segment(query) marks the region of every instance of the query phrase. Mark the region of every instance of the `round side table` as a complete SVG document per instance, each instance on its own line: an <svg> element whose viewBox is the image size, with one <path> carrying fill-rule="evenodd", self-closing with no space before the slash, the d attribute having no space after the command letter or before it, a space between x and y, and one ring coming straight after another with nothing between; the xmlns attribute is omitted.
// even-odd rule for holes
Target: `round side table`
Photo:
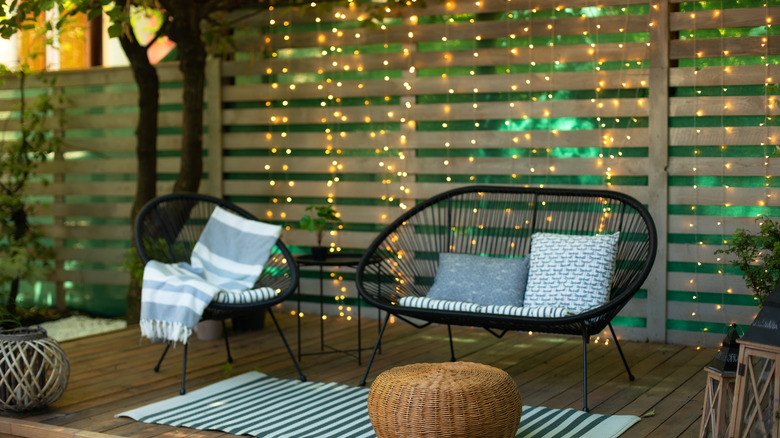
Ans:
<svg viewBox="0 0 780 438"><path fill-rule="evenodd" d="M317 266L319 270L320 315L324 315L324 267L329 266L342 266L356 268L362 260L363 253L328 253L322 260L311 255L300 255L295 257L296 263L300 266ZM362 364L361 355L362 348L361 329L361 307L362 300L358 293L357 300L357 349L353 350L343 350L331 348L325 352L324 327L324 320L320 317L320 340L321 348L319 352L311 353L301 353L301 327L300 318L298 318L297 326L298 330L298 359L300 360L303 355L314 354L339 353L346 353L357 352L358 364ZM300 282L300 276L297 291L297 311L300 316L301 295ZM370 263L375 263L381 261L378 259Z"/></svg>

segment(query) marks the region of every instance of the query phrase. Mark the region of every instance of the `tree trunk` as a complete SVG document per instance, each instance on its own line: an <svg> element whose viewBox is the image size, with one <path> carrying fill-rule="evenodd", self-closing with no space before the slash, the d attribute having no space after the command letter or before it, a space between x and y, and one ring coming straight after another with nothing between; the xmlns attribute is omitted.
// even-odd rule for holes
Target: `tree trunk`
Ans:
<svg viewBox="0 0 780 438"><path fill-rule="evenodd" d="M135 219L143 206L148 202L156 197L157 171L157 142L159 99L159 80L156 70L149 61L146 47L141 46L132 34L121 34L120 41L123 49L129 60L139 92L139 117L136 129L137 179L136 193L131 213L131 235L134 235L134 225ZM137 281L131 280L127 296L127 321L133 323L138 321L140 317L140 304L141 288ZM122 7L124 2L117 2L117 7Z"/></svg>
<svg viewBox="0 0 780 438"><path fill-rule="evenodd" d="M203 170L203 147L202 143L203 127L203 113L206 55L206 48L201 35L202 7L200 3L187 1L172 1L173 6L168 12L175 17L171 22L171 29L170 36L177 45L180 56L180 70L183 76L182 143L179 175L173 189L174 192L197 192L201 181Z"/></svg>
<svg viewBox="0 0 780 438"><path fill-rule="evenodd" d="M145 48L135 44L135 48L130 48L134 44L125 41L123 36L122 45L131 62L131 66L139 89L139 117L136 129L137 143L136 147L137 161L137 180L136 195L132 209L132 219L134 220L140 210L147 202L156 197L157 169L157 142L159 99L159 81L156 70L149 62ZM130 55L136 50L140 52Z"/></svg>

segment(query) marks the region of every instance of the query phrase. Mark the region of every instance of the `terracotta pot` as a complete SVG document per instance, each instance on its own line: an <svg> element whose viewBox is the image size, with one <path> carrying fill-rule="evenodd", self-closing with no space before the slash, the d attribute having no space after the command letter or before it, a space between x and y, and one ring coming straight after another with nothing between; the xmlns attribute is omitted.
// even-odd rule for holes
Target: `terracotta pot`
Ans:
<svg viewBox="0 0 780 438"><path fill-rule="evenodd" d="M198 339L204 341L209 341L216 340L222 338L223 332L223 328L221 320L203 320L198 322L194 330Z"/></svg>

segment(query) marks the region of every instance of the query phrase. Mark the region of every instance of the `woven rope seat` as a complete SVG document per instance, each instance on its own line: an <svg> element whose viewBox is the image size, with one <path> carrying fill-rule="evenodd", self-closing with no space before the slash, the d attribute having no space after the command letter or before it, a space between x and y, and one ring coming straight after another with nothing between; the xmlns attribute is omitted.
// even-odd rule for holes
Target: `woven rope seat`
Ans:
<svg viewBox="0 0 780 438"><path fill-rule="evenodd" d="M515 436L521 417L521 398L515 383L505 371L486 365L467 362L413 364L394 368L381 373L372 384L368 396L368 411L375 432L379 438L459 437L466 438L499 438Z"/></svg>

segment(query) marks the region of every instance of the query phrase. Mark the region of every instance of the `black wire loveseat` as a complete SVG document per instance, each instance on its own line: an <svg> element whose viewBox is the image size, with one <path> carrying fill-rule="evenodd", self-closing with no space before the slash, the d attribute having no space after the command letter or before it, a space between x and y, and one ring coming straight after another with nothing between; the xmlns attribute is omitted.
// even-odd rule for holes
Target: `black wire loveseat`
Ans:
<svg viewBox="0 0 780 438"><path fill-rule="evenodd" d="M421 328L433 323L481 327L500 337L508 331L528 331L583 336L583 388L584 408L587 412L587 345L590 337L609 327L630 379L634 379L612 328L612 320L640 288L652 268L657 246L655 225L646 208L631 196L611 191L487 186L468 186L442 193L416 205L383 230L366 251L356 272L356 282L359 293L366 301L387 313L361 384L364 385L391 315ZM445 310L414 307L400 304L404 297L425 297L434 283L441 253L469 254L499 258L515 258L528 255L531 251L532 236L536 232L588 236L618 234L614 273L607 282L608 295L606 303L579 313L560 316L519 316L477 312L457 308ZM451 360L456 360L450 329Z"/></svg>

